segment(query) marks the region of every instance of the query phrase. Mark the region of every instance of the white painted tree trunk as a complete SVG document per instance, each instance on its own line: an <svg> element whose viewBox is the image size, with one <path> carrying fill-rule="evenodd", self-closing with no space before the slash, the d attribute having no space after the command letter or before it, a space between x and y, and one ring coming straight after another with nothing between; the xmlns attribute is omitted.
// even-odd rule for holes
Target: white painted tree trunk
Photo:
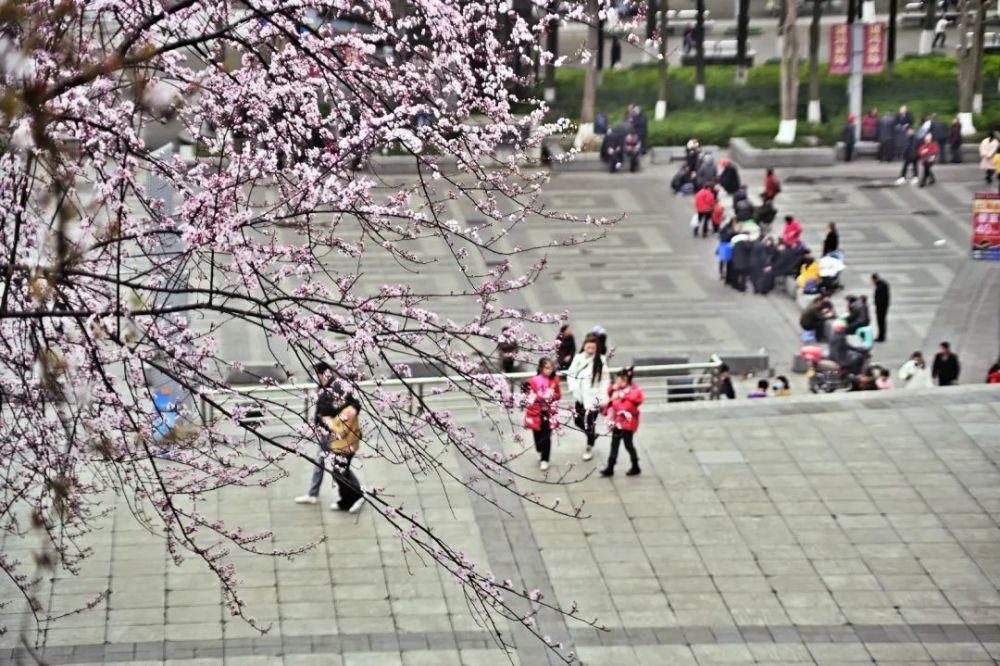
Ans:
<svg viewBox="0 0 1000 666"><path fill-rule="evenodd" d="M663 120L666 116L667 106L667 102L664 100L659 100L655 103L654 112L654 119L658 121Z"/></svg>
<svg viewBox="0 0 1000 666"><path fill-rule="evenodd" d="M807 115L807 121L810 123L820 123L822 119L821 106L820 100L810 100L808 104Z"/></svg>
<svg viewBox="0 0 1000 666"><path fill-rule="evenodd" d="M961 112L957 114L961 125L961 132L962 136L970 136L975 134L976 130L973 121L973 114L970 112Z"/></svg>
<svg viewBox="0 0 1000 666"><path fill-rule="evenodd" d="M699 102L703 102L706 97L705 86L702 84L696 84L694 92L694 97L695 101Z"/></svg>
<svg viewBox="0 0 1000 666"><path fill-rule="evenodd" d="M574 148L581 150L593 140L595 136L594 131L594 123L592 122L587 123L581 122L578 127L578 131L574 140Z"/></svg>
<svg viewBox="0 0 1000 666"><path fill-rule="evenodd" d="M786 144L791 144L795 141L797 129L797 120L793 118L794 119L782 119L779 124L779 129L777 134L774 139L775 143Z"/></svg>
<svg viewBox="0 0 1000 666"><path fill-rule="evenodd" d="M934 31L925 29L921 31L918 49L918 54L923 55L931 54L934 35Z"/></svg>

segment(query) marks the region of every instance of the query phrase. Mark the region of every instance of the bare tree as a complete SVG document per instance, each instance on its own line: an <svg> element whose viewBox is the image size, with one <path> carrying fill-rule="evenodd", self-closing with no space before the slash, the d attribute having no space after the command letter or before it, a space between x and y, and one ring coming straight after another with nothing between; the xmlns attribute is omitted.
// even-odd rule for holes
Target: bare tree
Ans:
<svg viewBox="0 0 1000 666"><path fill-rule="evenodd" d="M798 3L794 0L789 0L785 5L783 54L782 54L780 78L780 95L781 117L779 129L775 139L777 143L790 144L794 142L796 137L799 82L798 69L798 40L797 31Z"/></svg>
<svg viewBox="0 0 1000 666"><path fill-rule="evenodd" d="M933 49L934 32L937 19L936 14L937 4L936 0L929 0L926 4L926 12L922 23L922 27L918 49L919 55L925 55L931 53Z"/></svg>
<svg viewBox="0 0 1000 666"><path fill-rule="evenodd" d="M822 119L820 95L819 75L820 26L822 14L822 0L812 0L812 11L809 32L809 98L807 114L807 121L811 123L819 123Z"/></svg>
<svg viewBox="0 0 1000 666"><path fill-rule="evenodd" d="M585 68L585 75L583 95L581 105L580 122L576 140L577 147L581 147L591 141L594 135L594 126L598 80L597 57L601 46L600 41L600 23L596 18L600 8L600 0L586 0L587 16L594 17L587 29L587 58L584 64Z"/></svg>
<svg viewBox="0 0 1000 666"><path fill-rule="evenodd" d="M973 116L977 79L980 75L984 46L986 7L986 0L962 0L960 4L961 15L959 28L958 73L959 117L962 126L962 134L966 136L975 134ZM969 35L970 31L969 16L974 15L971 27L971 41Z"/></svg>
<svg viewBox="0 0 1000 666"><path fill-rule="evenodd" d="M658 58L659 88L657 101L654 112L654 118L661 121L666 115L668 107L669 72L668 51L668 22L667 17L669 9L669 0L659 0L658 23Z"/></svg>
<svg viewBox="0 0 1000 666"><path fill-rule="evenodd" d="M696 81L694 98L696 102L700 102L704 101L706 93L705 88L705 53L704 49L705 27L705 4L704 0L696 0L696 24L694 33L696 52Z"/></svg>

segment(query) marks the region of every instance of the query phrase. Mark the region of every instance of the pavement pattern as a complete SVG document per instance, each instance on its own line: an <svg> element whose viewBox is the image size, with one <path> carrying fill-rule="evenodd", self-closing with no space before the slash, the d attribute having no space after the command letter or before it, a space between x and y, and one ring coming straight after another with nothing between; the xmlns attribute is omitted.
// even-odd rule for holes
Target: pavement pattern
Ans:
<svg viewBox="0 0 1000 666"><path fill-rule="evenodd" d="M570 618L542 616L539 629L572 648L584 664L838 664L993 663L1000 658L1000 445L1000 390L983 386L942 389L649 407L638 440L644 475L606 479L593 475L608 444L602 438L595 462L579 463L582 442L575 432L557 438L551 474L568 472L576 481L565 486L519 481L549 499L584 503L586 519L576 520L501 498L500 508L376 458L363 461L362 478L389 487L400 504L418 511L440 534L498 575L541 589L547 599L580 606L582 616L599 618L603 632ZM305 485L310 469L300 461L289 478L268 489L226 491L203 512L275 529L277 546L327 537L317 550L289 561L235 555L252 613L272 630L264 636L226 614L211 576L191 562L174 568L157 539L139 528L122 504L92 540L98 554L76 578L55 580L46 602L53 611L71 608L96 589L112 588L109 602L51 624L41 637L46 664L222 664L469 665L558 663L537 644L515 630L508 638L517 646L507 658L468 614L460 588L437 567L403 552L395 535L369 508L354 516L290 502ZM0 662L20 657L15 630L0 638ZM542 480L528 454L514 464L526 477ZM5 609L4 622L16 628L22 618ZM26 556L8 542L3 552Z"/></svg>

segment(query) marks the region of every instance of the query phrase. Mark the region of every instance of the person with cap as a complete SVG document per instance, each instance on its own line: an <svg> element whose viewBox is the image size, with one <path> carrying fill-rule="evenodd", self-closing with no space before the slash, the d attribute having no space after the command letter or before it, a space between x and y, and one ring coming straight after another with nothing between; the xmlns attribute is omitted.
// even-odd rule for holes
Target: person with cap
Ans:
<svg viewBox="0 0 1000 666"><path fill-rule="evenodd" d="M847 116L847 121L842 131L841 137L841 141L844 145L844 162L851 162L853 158L853 153L857 134L856 117L854 113Z"/></svg>

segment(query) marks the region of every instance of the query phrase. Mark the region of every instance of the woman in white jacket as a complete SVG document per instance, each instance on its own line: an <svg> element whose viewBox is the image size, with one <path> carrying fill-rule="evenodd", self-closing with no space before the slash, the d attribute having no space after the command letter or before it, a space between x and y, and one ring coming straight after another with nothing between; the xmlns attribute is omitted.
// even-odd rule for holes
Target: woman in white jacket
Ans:
<svg viewBox="0 0 1000 666"><path fill-rule="evenodd" d="M913 353L908 361L902 365L898 372L900 383L900 388L927 388L933 386L933 383L930 371L927 367L921 352L917 351Z"/></svg>
<svg viewBox="0 0 1000 666"><path fill-rule="evenodd" d="M980 164L980 168L985 172L985 180L987 184L992 184L995 170L996 170L993 160L994 155L1000 150L1000 142L997 138L995 132L991 131L982 141L979 146Z"/></svg>
<svg viewBox="0 0 1000 666"><path fill-rule="evenodd" d="M574 358L567 372L567 383L575 402L575 423L586 435L586 449L583 455L583 460L588 461L593 457L592 450L596 442L596 424L598 416L609 400L610 375L605 365L605 358L598 353L598 339L596 335L591 334L586 337L580 352Z"/></svg>

